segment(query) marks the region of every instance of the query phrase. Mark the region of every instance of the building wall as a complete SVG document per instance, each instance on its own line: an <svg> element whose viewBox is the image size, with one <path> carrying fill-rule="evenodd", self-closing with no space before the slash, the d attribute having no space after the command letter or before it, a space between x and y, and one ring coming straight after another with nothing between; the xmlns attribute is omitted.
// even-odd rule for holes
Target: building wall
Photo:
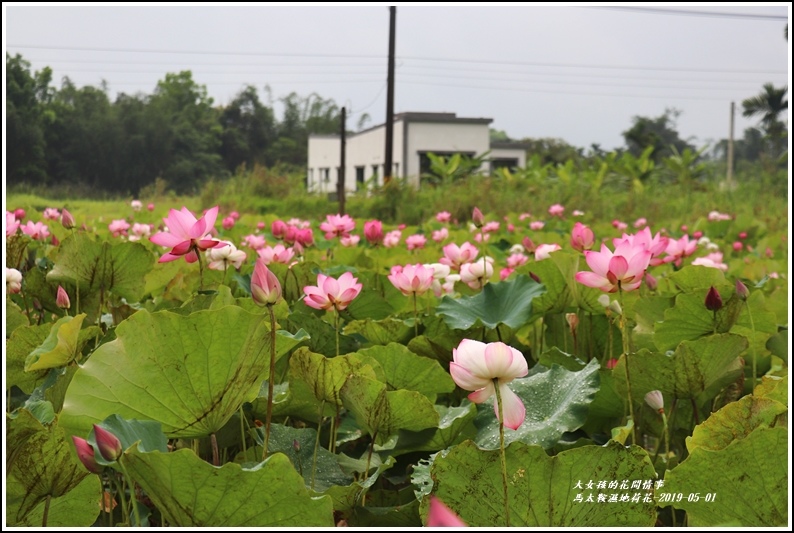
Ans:
<svg viewBox="0 0 794 533"><path fill-rule="evenodd" d="M517 159L519 163L515 166L522 168L526 166L526 153L525 149L515 148L492 148L488 158L493 159Z"/></svg>
<svg viewBox="0 0 794 533"><path fill-rule="evenodd" d="M340 163L340 140L331 136L310 136L308 143L307 186L307 191L321 193L334 192L336 188L337 169ZM326 183L323 177L324 169L328 169L329 180Z"/></svg>
<svg viewBox="0 0 794 533"><path fill-rule="evenodd" d="M420 161L419 152L472 152L476 155L480 155L489 150L489 127L484 124L438 123L409 122L407 139L406 168L406 173L409 183L419 187ZM487 171L487 165L480 170Z"/></svg>

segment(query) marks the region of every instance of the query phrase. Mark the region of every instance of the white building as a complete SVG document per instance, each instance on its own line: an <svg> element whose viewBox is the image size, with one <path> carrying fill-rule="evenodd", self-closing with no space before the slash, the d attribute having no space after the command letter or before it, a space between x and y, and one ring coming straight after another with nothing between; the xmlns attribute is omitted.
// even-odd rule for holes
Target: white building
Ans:
<svg viewBox="0 0 794 533"><path fill-rule="evenodd" d="M524 167L526 162L525 148L516 143L489 143L489 118L458 118L455 113L427 113L407 112L394 115L393 144L393 178L404 178L406 182L418 188L421 174L428 171L430 162L427 153L443 156L461 153L471 157L483 155L490 150L488 161L481 169L484 173L499 167ZM368 182L382 185L385 150L385 123L348 136L346 140L345 188L348 193L363 190ZM341 156L339 135L321 135L311 134L308 141L307 189L311 192L328 193L336 192Z"/></svg>

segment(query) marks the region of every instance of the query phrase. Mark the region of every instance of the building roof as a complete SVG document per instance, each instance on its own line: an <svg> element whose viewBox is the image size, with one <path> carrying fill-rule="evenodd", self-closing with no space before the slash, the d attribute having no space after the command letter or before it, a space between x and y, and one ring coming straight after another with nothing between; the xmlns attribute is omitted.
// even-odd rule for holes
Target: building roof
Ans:
<svg viewBox="0 0 794 533"><path fill-rule="evenodd" d="M402 112L394 115L394 122L401 121L408 123L412 122L429 123L447 123L470 124L479 124L488 125L492 123L494 119L488 118L477 118L457 117L456 113L444 112ZM386 125L382 123L348 135L348 138L366 133ZM337 134L317 134L311 133L308 137L321 138L327 138L331 139L341 137Z"/></svg>

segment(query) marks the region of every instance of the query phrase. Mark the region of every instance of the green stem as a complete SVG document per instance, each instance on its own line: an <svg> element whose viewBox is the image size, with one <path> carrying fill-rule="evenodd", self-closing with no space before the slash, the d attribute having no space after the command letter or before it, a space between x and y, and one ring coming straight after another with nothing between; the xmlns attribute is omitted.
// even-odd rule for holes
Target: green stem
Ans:
<svg viewBox="0 0 794 533"><path fill-rule="evenodd" d="M414 323L415 337L418 337L418 323L417 302L417 296L416 292L413 292L413 301L414 319L415 317Z"/></svg>
<svg viewBox="0 0 794 533"><path fill-rule="evenodd" d="M128 512L130 511L127 505L126 496L126 491L123 480L121 482L116 479L115 472L112 475L121 499L123 524L127 525L130 513Z"/></svg>
<svg viewBox="0 0 794 533"><path fill-rule="evenodd" d="M75 279L76 304L75 307L75 317L78 313L79 315L80 305L80 300L79 281Z"/></svg>
<svg viewBox="0 0 794 533"><path fill-rule="evenodd" d="M331 453L335 453L336 431L336 415L331 417L330 426L330 432L329 436L328 449ZM337 409L338 412L338 406Z"/></svg>
<svg viewBox="0 0 794 533"><path fill-rule="evenodd" d="M240 419L241 443L244 458L247 453L246 443L245 428L245 421L242 403L239 409Z"/></svg>
<svg viewBox="0 0 794 533"><path fill-rule="evenodd" d="M210 440L211 444L213 465L216 466L220 466L220 462L219 451L216 434L213 432L210 436Z"/></svg>
<svg viewBox="0 0 794 533"><path fill-rule="evenodd" d="M199 290L203 290L203 264L201 256L201 252L196 248L198 247L194 247L194 252L195 252L198 259L199 268L200 272L200 286Z"/></svg>
<svg viewBox="0 0 794 533"><path fill-rule="evenodd" d="M318 421L317 432L314 449L313 455L312 466L312 472L310 486L312 490L314 489L316 469L317 465L317 458L318 450L320 446L320 435L322 424L325 399L321 403L320 409L318 415Z"/></svg>
<svg viewBox="0 0 794 533"><path fill-rule="evenodd" d="M618 287L619 299L621 310L620 322L622 338L623 350L625 357L625 365L624 365L627 388L629 411L632 424L632 444L639 445L636 435L636 429L637 423L634 414L631 388L629 372L630 346L629 331L622 294L623 292L619 283Z"/></svg>
<svg viewBox="0 0 794 533"><path fill-rule="evenodd" d="M506 527L510 527L510 512L508 494L508 482L506 460L504 438L504 422L503 405L500 391L498 378L494 378L493 383L498 409L500 441L500 457L502 474L504 503L505 513Z"/></svg>
<svg viewBox="0 0 794 533"><path fill-rule="evenodd" d="M52 496L48 494L45 501L45 505L43 513L42 522L42 527L47 527L47 523L50 504Z"/></svg>
<svg viewBox="0 0 794 533"><path fill-rule="evenodd" d="M756 349L754 341L755 337L755 329L754 322L751 310L748 301L745 301L745 303L750 321L753 334L753 338L751 340L750 345L752 352L752 393L753 395L757 384L757 370Z"/></svg>
<svg viewBox="0 0 794 533"><path fill-rule="evenodd" d="M336 340L336 356L338 357L340 353L339 338L339 310L335 308L335 315L334 320Z"/></svg>
<svg viewBox="0 0 794 533"><path fill-rule="evenodd" d="M366 470L364 474L364 482L368 477L375 441L377 436L377 431L375 431L372 436L372 440L370 446L367 459Z"/></svg>
<svg viewBox="0 0 794 533"><path fill-rule="evenodd" d="M486 249L486 244L483 231L481 226L480 230L483 259L483 278L481 284L481 289L487 282L486 277L487 267L487 263L486 256L487 258Z"/></svg>
<svg viewBox="0 0 794 533"><path fill-rule="evenodd" d="M125 478L130 487L131 506L132 505L137 527L142 527L140 513L136 504L135 487L133 479L129 475L123 462L123 455L118 462L118 463L121 468ZM214 439L214 433L213 435L213 441ZM126 523L126 516L125 521Z"/></svg>
<svg viewBox="0 0 794 533"><path fill-rule="evenodd" d="M665 459L665 469L667 469L667 464L669 460L670 451L669 440L669 431L667 418L664 412L661 413L663 424L664 437L665 445L665 450L666 454Z"/></svg>
<svg viewBox="0 0 794 533"><path fill-rule="evenodd" d="M274 310L272 305L267 305L270 318L270 364L268 380L268 395L266 416L265 437L263 449L263 462L267 457L267 453L271 427L275 375L276 353L275 345L276 337L276 326Z"/></svg>

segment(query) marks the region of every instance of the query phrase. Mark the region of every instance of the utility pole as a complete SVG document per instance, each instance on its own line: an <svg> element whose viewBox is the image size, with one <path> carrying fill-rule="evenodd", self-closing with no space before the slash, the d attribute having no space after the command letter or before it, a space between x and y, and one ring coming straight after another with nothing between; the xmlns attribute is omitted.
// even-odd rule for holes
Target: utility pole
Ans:
<svg viewBox="0 0 794 533"><path fill-rule="evenodd" d="M733 175L734 153L734 127L735 103L731 101L730 114L730 126L727 156L727 185L729 189L734 189Z"/></svg>
<svg viewBox="0 0 794 533"><path fill-rule="evenodd" d="M385 154L383 176L383 181L384 185L390 182L392 176L393 162L393 129L394 99L394 81L395 59L395 38L396 6L389 7L390 15L389 38L388 64L386 118L385 145Z"/></svg>
<svg viewBox="0 0 794 533"><path fill-rule="evenodd" d="M346 107L341 107L340 128L340 133L341 145L340 162L340 166L338 171L337 192L337 197L339 205L339 214L345 214L345 202L346 198L345 181L345 172L346 160L345 156L346 150Z"/></svg>

